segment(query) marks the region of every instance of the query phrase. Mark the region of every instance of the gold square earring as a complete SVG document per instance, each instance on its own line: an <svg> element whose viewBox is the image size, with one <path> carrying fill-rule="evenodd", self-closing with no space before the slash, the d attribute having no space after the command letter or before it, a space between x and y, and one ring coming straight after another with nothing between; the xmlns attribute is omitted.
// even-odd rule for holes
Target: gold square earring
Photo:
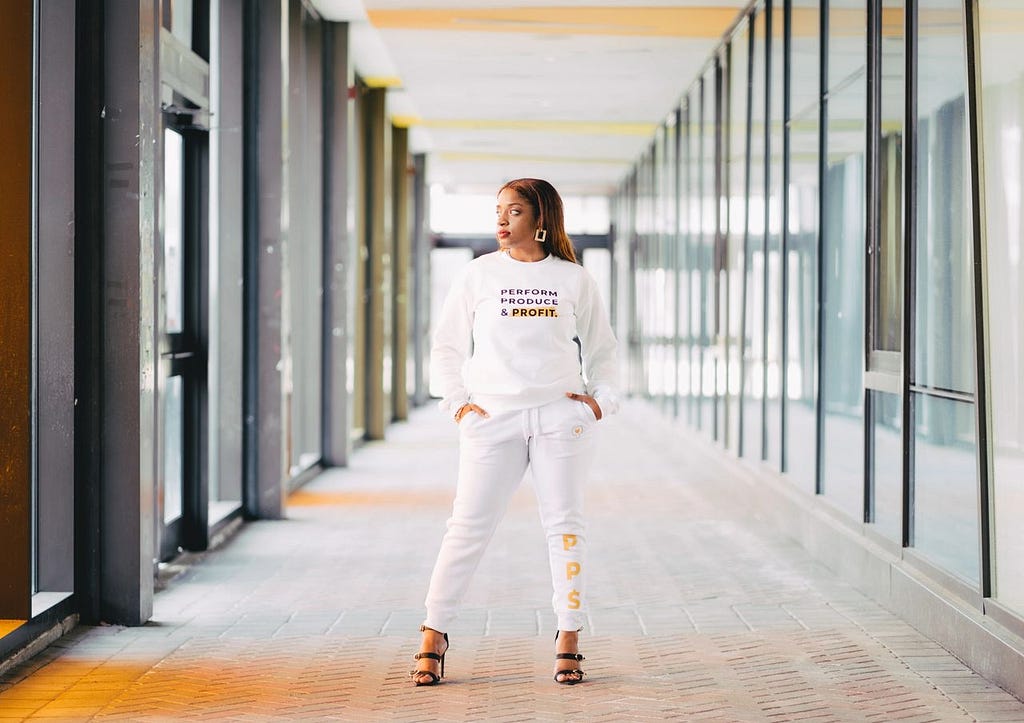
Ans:
<svg viewBox="0 0 1024 723"><path fill-rule="evenodd" d="M534 240L539 243L545 243L547 233L546 229L540 228L536 230Z"/></svg>

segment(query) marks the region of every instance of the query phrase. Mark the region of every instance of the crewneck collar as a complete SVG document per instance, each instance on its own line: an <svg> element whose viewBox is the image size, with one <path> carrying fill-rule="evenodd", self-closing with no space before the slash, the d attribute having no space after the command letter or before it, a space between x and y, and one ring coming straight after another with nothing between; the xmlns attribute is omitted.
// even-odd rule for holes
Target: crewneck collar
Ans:
<svg viewBox="0 0 1024 723"><path fill-rule="evenodd" d="M508 250L500 250L499 252L501 256L514 263L520 264L531 265L543 264L553 258L553 254L549 253L544 257L535 261L523 261L513 258Z"/></svg>

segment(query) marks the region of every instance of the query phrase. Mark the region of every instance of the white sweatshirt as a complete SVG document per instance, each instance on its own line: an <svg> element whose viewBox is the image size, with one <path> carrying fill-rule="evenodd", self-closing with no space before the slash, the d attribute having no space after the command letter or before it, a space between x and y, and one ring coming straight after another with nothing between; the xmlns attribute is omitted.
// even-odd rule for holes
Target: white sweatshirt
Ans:
<svg viewBox="0 0 1024 723"><path fill-rule="evenodd" d="M452 415L467 401L478 405L490 413L523 409L544 405L571 392L593 395L605 416L618 409L617 388L618 377L616 343L595 281L582 266L551 255L538 262L519 262L503 252L493 252L471 261L454 280L436 325L431 354L433 373L442 390L441 408Z"/></svg>

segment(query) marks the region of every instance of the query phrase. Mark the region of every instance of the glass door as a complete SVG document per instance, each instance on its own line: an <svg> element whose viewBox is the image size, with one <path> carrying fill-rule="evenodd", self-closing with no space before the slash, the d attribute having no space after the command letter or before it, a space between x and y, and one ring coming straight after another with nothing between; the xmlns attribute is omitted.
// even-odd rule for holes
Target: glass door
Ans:
<svg viewBox="0 0 1024 723"><path fill-rule="evenodd" d="M164 131L161 263L159 277L161 293L161 376L159 389L160 445L157 492L157 553L160 560L167 560L183 549L203 549L206 544L206 506L199 461L201 419L200 394L205 376L205 364L201 350L201 256L204 215L203 132L174 125L169 122Z"/></svg>

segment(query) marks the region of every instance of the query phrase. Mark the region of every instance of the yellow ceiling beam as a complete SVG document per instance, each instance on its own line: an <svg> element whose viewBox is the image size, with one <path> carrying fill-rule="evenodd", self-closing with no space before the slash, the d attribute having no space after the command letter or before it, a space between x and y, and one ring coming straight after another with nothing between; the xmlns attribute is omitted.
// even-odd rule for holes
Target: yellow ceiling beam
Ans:
<svg viewBox="0 0 1024 723"><path fill-rule="evenodd" d="M649 136L655 132L658 124L637 122L610 122L555 120L515 120L493 119L425 119L416 124L423 127L442 130L485 131L491 130L541 132L547 133L556 132L595 135L612 135Z"/></svg>
<svg viewBox="0 0 1024 723"><path fill-rule="evenodd" d="M709 7L556 7L388 9L367 10L368 19L378 29L402 29L471 32L488 32L575 35L647 36L699 38L719 38L738 16L735 8Z"/></svg>
<svg viewBox="0 0 1024 723"><path fill-rule="evenodd" d="M434 154L440 159L447 162L509 162L554 163L617 165L630 166L634 161L630 159L616 158L598 158L590 156L563 156L541 155L507 154L476 152L444 151Z"/></svg>

